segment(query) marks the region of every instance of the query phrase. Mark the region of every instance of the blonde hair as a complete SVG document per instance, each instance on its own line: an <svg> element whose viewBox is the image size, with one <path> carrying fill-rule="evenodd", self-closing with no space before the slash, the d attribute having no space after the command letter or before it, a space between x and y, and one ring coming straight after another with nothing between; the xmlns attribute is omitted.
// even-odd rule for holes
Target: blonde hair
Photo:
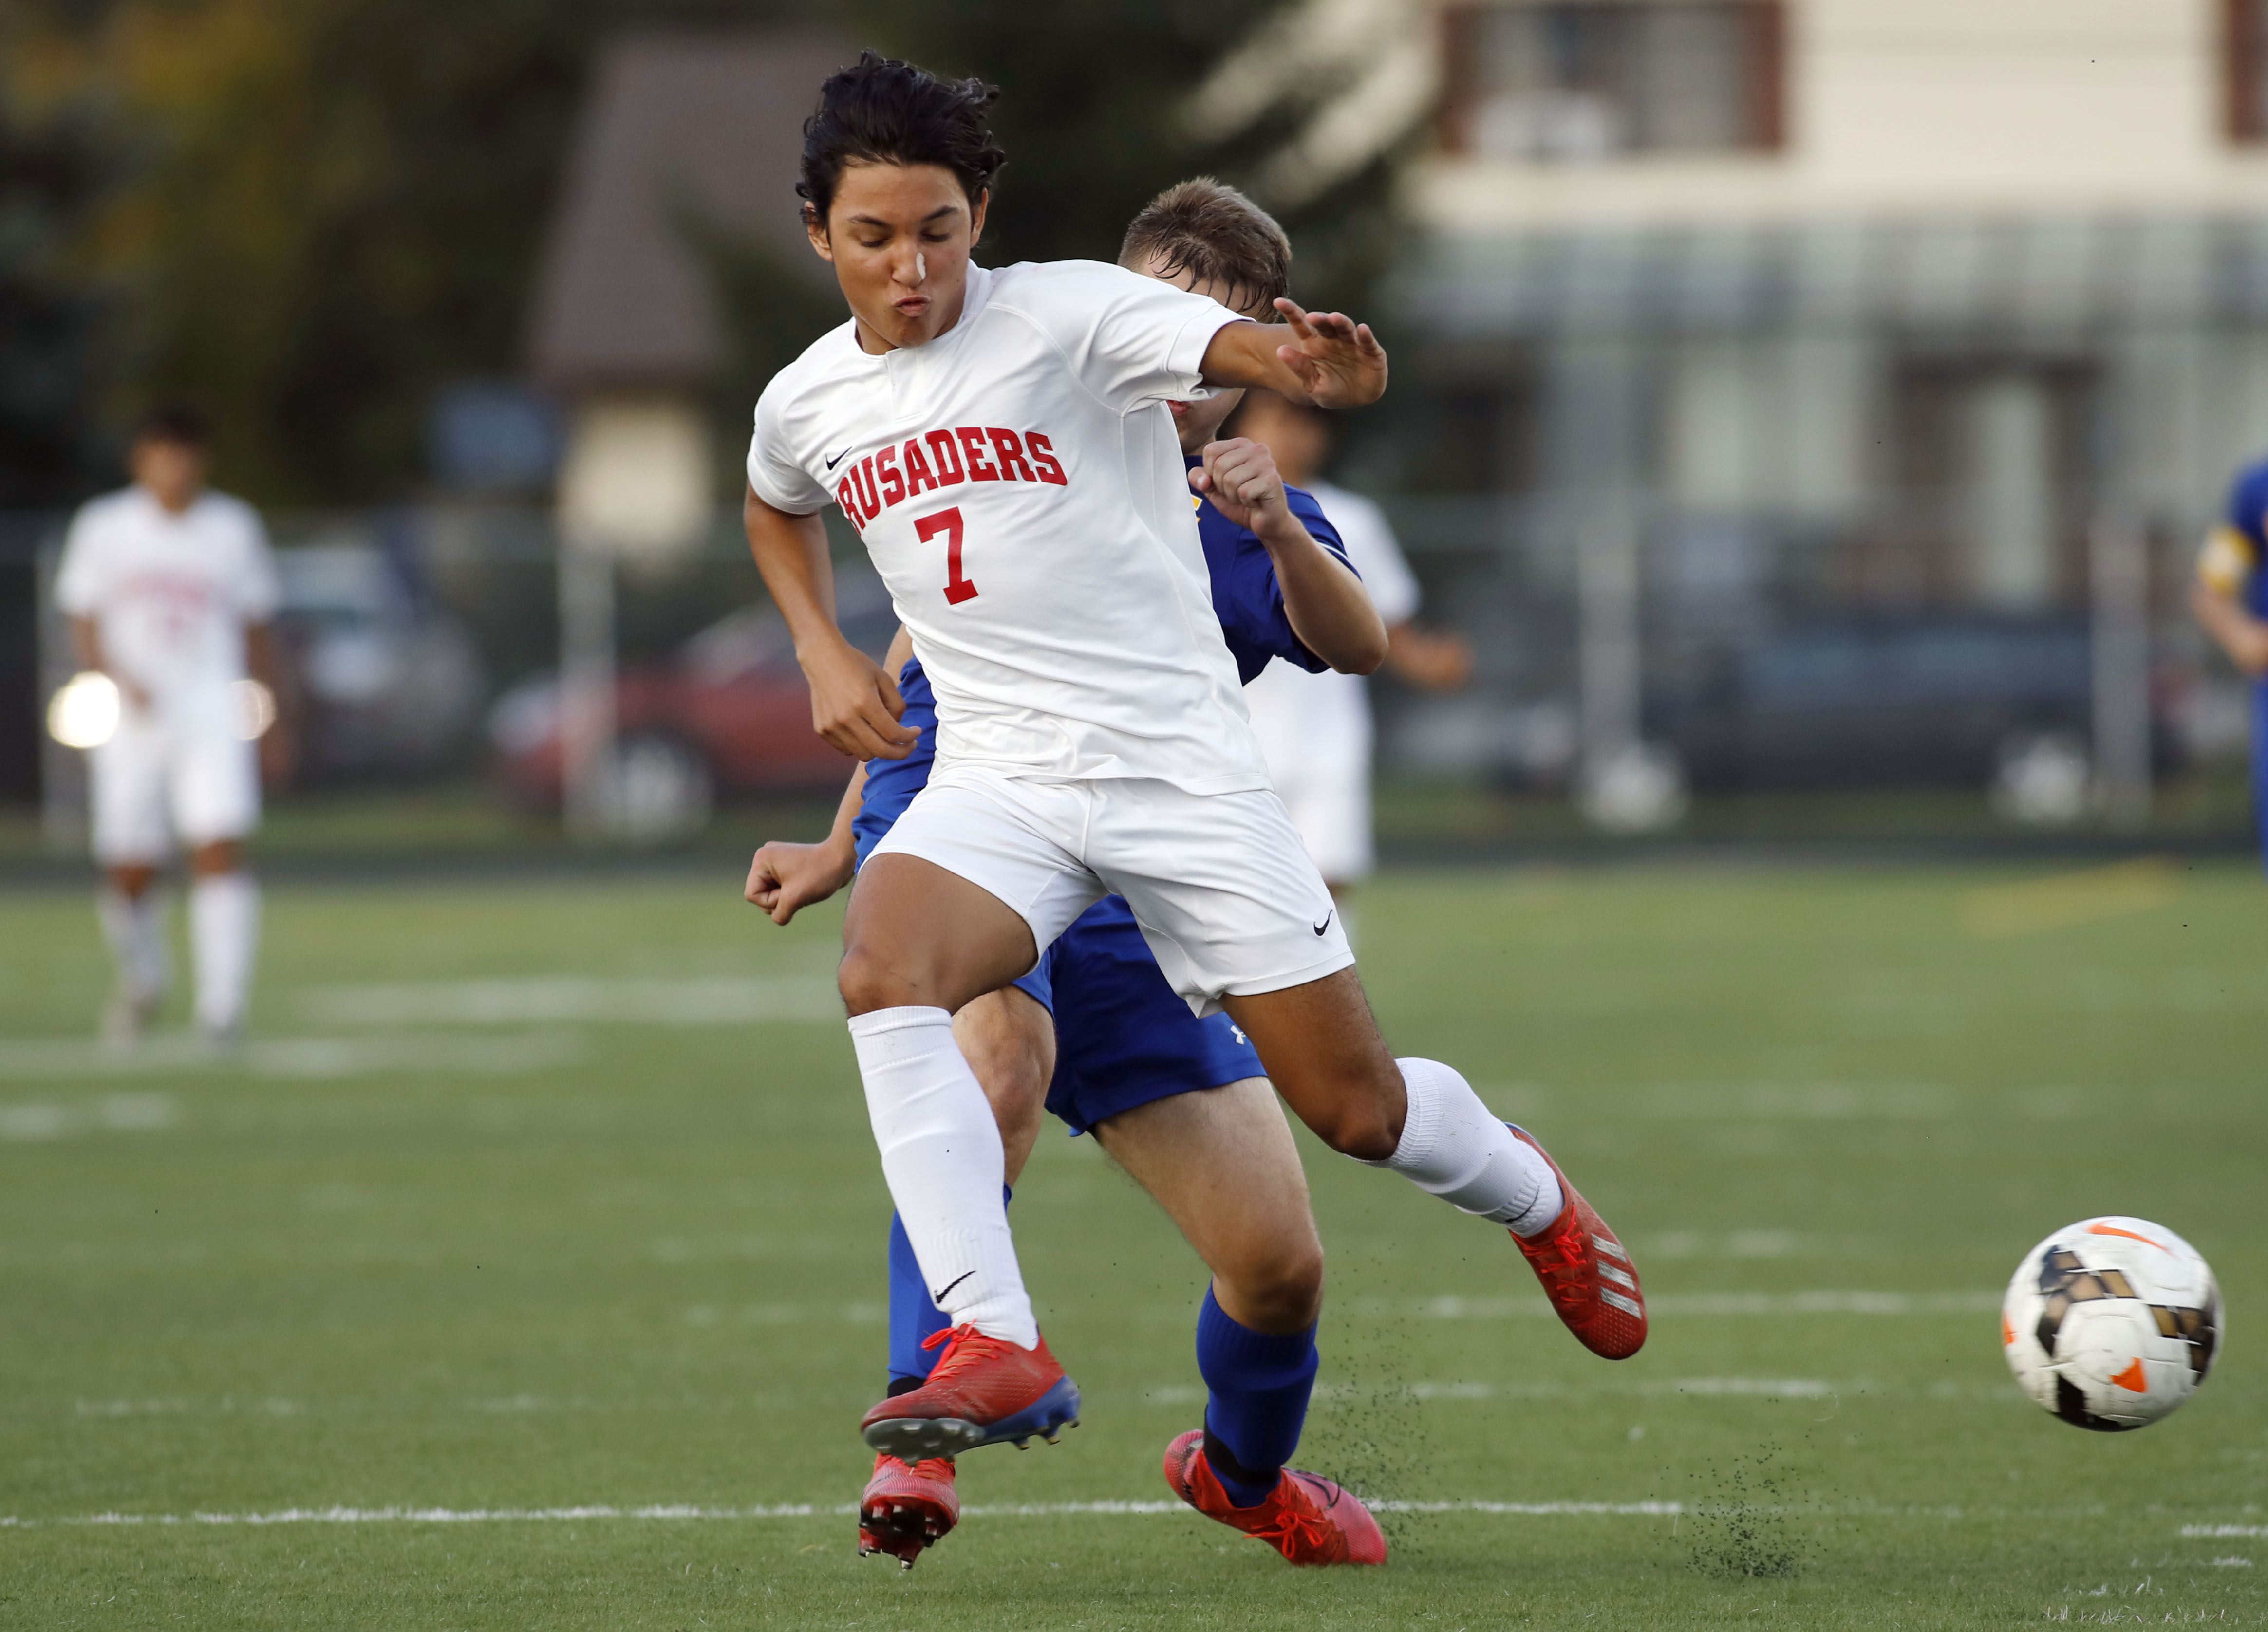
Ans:
<svg viewBox="0 0 2268 1632"><path fill-rule="evenodd" d="M1292 248L1280 224L1246 195L1212 178L1201 176L1177 183L1159 195L1136 216L1127 229L1119 258L1121 265L1138 268L1145 259L1156 257L1167 275L1188 273L1198 283L1221 285L1239 311L1267 310L1274 299L1288 295Z"/></svg>

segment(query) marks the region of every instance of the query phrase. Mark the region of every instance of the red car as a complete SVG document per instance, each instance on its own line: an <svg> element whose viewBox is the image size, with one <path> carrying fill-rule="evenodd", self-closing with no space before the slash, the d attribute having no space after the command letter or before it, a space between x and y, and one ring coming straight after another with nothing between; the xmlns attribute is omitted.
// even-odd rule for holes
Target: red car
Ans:
<svg viewBox="0 0 2268 1632"><path fill-rule="evenodd" d="M620 668L615 692L616 763L632 794L704 816L714 795L841 787L853 764L813 731L809 695L784 620L767 606L737 611L688 640L667 662ZM562 798L561 696L557 676L548 673L521 682L499 699L490 714L490 732L502 780L515 796L534 804L556 807ZM898 624L886 592L872 580L839 585L837 614L847 639L879 660ZM666 826L697 827L699 818L681 818Z"/></svg>

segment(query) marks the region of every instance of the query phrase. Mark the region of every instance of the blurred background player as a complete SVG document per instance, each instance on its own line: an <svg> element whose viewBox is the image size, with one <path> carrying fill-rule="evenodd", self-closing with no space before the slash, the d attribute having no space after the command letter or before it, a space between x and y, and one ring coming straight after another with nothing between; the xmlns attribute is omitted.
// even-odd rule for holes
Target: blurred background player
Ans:
<svg viewBox="0 0 2268 1632"><path fill-rule="evenodd" d="M266 708L280 692L269 624L280 593L261 520L247 504L205 489L209 435L202 416L186 408L167 408L144 417L129 454L131 485L86 503L70 526L55 584L55 601L69 619L78 666L109 677L120 695L116 731L88 754L93 849L106 878L97 901L103 931L118 965L119 987L104 1020L107 1038L130 1042L153 1022L170 983L164 914L151 886L176 842L188 850L195 1024L210 1040L225 1045L239 1037L257 941L260 898L242 849L260 815L260 774L254 739L265 721L247 717L262 702L240 684L254 674L267 684Z"/></svg>
<svg viewBox="0 0 2268 1632"><path fill-rule="evenodd" d="M1245 698L1275 785L1334 896L1370 875L1375 865L1370 795L1373 731L1366 676L1336 672L1307 673L1274 664L1246 688ZM1414 624L1420 592L1382 511L1373 501L1318 479L1330 452L1333 430L1327 414L1266 391L1250 392L1233 430L1270 448L1284 482L1311 493L1340 530L1351 564L1362 579L1388 629L1388 668L1404 681L1429 691L1461 688L1471 673L1471 649L1461 636L1424 631Z"/></svg>
<svg viewBox="0 0 2268 1632"><path fill-rule="evenodd" d="M2231 487L2223 519L2210 531L2198 561L2198 581L2192 590L2193 615L2252 683L2251 771L2255 813L2264 864L2268 864L2268 575L2261 568L2268 555L2268 458L2242 469Z"/></svg>

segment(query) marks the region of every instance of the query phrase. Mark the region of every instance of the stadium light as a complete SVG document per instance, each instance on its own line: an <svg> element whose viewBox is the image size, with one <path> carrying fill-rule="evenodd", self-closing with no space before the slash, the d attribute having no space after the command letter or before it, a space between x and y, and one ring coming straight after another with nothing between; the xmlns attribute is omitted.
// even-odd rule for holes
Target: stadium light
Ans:
<svg viewBox="0 0 2268 1632"><path fill-rule="evenodd" d="M48 730L55 740L68 747L85 750L100 746L116 734L122 710L119 689L108 675L95 672L81 672L75 675L52 696L47 717Z"/></svg>
<svg viewBox="0 0 2268 1632"><path fill-rule="evenodd" d="M277 717L277 706L273 692L260 680L247 678L235 680L232 686L232 696L238 716L235 731L241 740L255 741L273 726Z"/></svg>

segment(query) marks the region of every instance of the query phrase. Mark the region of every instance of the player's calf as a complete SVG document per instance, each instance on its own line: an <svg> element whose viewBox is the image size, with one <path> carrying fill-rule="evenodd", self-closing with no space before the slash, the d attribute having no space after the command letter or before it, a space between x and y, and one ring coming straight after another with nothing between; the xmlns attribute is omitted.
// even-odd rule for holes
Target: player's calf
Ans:
<svg viewBox="0 0 2268 1632"><path fill-rule="evenodd" d="M1278 1093L1307 1127L1336 1151L1370 1162L1391 1158L1402 1136L1408 1105L1403 1074L1381 1035L1354 969L1350 967L1297 986L1262 994L1225 997L1223 1005L1251 1039Z"/></svg>

